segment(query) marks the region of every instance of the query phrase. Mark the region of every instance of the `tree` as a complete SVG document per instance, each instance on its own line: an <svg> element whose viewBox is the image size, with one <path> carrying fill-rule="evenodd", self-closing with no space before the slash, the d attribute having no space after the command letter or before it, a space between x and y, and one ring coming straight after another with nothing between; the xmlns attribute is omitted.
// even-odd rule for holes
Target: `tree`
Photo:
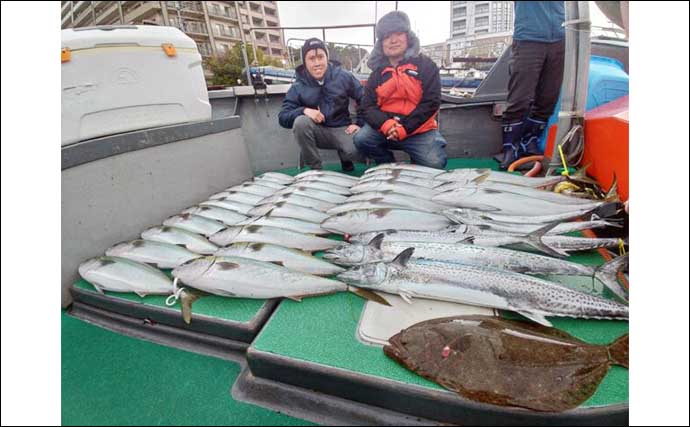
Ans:
<svg viewBox="0 0 690 427"><path fill-rule="evenodd" d="M232 86L236 86L239 80L246 84L246 75L243 71L245 67L242 52L242 48L240 42L231 48L224 56L216 58L211 58L206 61L207 68L213 73L212 84L217 85ZM261 49L257 49L257 63L261 66L282 66L280 60L266 56ZM252 64L254 60L254 52L251 44L247 44L247 55L249 63Z"/></svg>

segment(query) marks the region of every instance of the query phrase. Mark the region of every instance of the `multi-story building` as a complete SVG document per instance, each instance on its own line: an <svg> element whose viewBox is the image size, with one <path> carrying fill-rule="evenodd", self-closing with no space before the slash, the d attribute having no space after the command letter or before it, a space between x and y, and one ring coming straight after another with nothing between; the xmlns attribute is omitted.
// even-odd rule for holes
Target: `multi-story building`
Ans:
<svg viewBox="0 0 690 427"><path fill-rule="evenodd" d="M448 42L443 42L441 43L437 43L424 46L421 47L421 52L427 56L435 62L438 67L443 67L449 65L449 57Z"/></svg>
<svg viewBox="0 0 690 427"><path fill-rule="evenodd" d="M280 20L276 1L238 1L239 20L234 1L62 1L62 29L99 25L111 25L122 24L175 26L195 40L203 57L206 58L222 56L241 40L241 28L245 31L246 41L273 58L283 59L285 51L283 36L280 30L262 30L250 31L249 27L280 27Z"/></svg>
<svg viewBox="0 0 690 427"><path fill-rule="evenodd" d="M497 57L512 41L514 10L513 1L451 1L451 14L450 31L451 37L448 41L449 47L449 55L451 59L461 57Z"/></svg>

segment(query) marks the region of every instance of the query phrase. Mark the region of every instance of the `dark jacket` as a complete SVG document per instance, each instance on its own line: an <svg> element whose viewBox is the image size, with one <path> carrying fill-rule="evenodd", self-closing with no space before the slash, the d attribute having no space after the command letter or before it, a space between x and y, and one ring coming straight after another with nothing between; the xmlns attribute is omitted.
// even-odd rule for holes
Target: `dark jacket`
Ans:
<svg viewBox="0 0 690 427"><path fill-rule="evenodd" d="M328 127L343 127L354 123L362 127L364 123L361 112L361 106L363 94L363 87L357 78L351 73L343 69L337 61L329 61L323 84L322 86L309 74L304 65L300 65L296 70L296 80L289 89L283 101L279 115L279 124L285 128L292 128L295 119L304 113L305 108L319 109L325 117L324 125ZM353 122L350 116L349 107L350 97L358 103L357 119Z"/></svg>
<svg viewBox="0 0 690 427"><path fill-rule="evenodd" d="M565 36L563 24L565 18L564 1L515 1L514 33L513 40L551 43L563 40Z"/></svg>
<svg viewBox="0 0 690 427"><path fill-rule="evenodd" d="M439 70L435 63L426 56L418 54L414 56L406 56L395 68L386 61L371 62L379 65L371 74L367 82L363 103L364 116L367 123L374 128L385 134L397 123L402 124L404 131L397 131L400 142L411 135L423 133L437 128L436 115L441 105L441 84Z"/></svg>

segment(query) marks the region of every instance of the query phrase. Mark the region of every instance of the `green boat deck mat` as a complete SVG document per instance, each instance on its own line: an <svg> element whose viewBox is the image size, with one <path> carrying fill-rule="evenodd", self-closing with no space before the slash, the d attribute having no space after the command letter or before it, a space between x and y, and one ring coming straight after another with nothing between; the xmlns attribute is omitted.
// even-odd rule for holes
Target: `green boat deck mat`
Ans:
<svg viewBox="0 0 690 427"><path fill-rule="evenodd" d="M231 398L230 389L240 372L240 364L231 361L197 354L164 346L118 334L73 318L63 311L61 317L61 386L62 402L61 413L62 425L312 425L310 423L252 405L239 402Z"/></svg>
<svg viewBox="0 0 690 427"><path fill-rule="evenodd" d="M301 303L283 299L250 348L251 355L265 353L324 368L334 368L381 379L390 380L434 390L445 390L440 386L404 368L385 356L381 348L364 344L356 338L356 332L365 301L357 296L347 293L326 296L306 298ZM548 318L557 327L587 342L595 344L609 344L628 331L628 322L624 321ZM628 370L619 366L613 366L592 397L580 407L584 409L614 405L628 405ZM447 169L477 167L497 168L495 160L472 159L450 159ZM565 276L542 276L584 290L592 289L592 278ZM596 251L571 255L570 261L591 265L599 265L604 262L603 257ZM358 166L352 175L359 176L365 168ZM279 171L293 175L298 172L295 168ZM521 316L511 313L503 313L505 317L516 318ZM614 298L606 288L601 296ZM324 169L339 170L338 165L329 165Z"/></svg>
<svg viewBox="0 0 690 427"><path fill-rule="evenodd" d="M277 300L226 298L218 296L204 296L193 304L191 325L183 322L179 300L172 306L165 305L167 296L153 295L141 297L133 293L124 293L105 291L102 295L86 280L80 279L73 286L72 292L76 303L81 303L115 313L168 325L179 329L181 339L185 332L199 333L212 337L219 337L228 343L237 342L245 345L251 342L277 305ZM172 278L170 270L164 269L165 273Z"/></svg>

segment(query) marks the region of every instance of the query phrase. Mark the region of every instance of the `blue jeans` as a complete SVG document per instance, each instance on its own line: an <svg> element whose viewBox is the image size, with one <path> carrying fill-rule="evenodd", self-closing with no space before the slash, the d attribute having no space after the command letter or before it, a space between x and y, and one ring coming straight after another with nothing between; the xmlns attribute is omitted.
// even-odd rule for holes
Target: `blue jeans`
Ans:
<svg viewBox="0 0 690 427"><path fill-rule="evenodd" d="M390 150L402 150L409 155L413 164L441 169L445 168L447 161L447 156L444 149L446 141L436 129L420 134L409 136L403 142L390 141L380 132L367 124L354 134L354 144L361 155L371 158L378 164L395 162L393 154Z"/></svg>

